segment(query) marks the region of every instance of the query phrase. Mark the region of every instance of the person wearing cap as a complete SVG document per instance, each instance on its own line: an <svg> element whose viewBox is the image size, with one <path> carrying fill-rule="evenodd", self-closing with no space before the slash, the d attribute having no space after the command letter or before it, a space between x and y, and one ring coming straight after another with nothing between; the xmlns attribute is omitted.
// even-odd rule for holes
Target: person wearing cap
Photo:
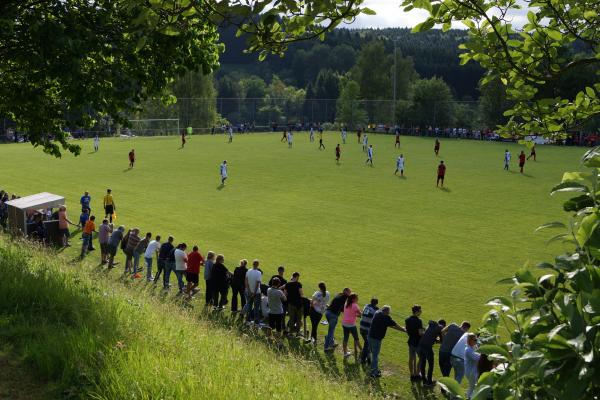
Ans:
<svg viewBox="0 0 600 400"><path fill-rule="evenodd" d="M368 334L368 339L371 355L371 371L370 376L376 378L382 376L378 366L378 361L383 339L385 338L388 327L402 332L406 332L405 328L397 324L390 316L391 308L389 305L384 305L381 309L374 314Z"/></svg>

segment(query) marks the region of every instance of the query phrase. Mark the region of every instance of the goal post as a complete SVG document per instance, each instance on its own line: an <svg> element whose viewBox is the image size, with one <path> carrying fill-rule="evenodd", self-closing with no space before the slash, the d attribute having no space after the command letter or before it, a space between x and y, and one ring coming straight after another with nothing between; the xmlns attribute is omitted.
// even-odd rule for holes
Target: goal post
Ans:
<svg viewBox="0 0 600 400"><path fill-rule="evenodd" d="M129 120L131 128L129 128L130 136L157 136L180 135L180 130L179 119L175 118L170 119L143 119ZM121 130L121 133L127 135L128 129L126 128Z"/></svg>

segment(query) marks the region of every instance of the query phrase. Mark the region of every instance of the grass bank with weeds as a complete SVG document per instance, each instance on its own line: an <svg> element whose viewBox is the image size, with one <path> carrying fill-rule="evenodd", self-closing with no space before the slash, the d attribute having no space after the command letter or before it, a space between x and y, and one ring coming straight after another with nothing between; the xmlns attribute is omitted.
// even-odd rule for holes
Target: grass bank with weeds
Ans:
<svg viewBox="0 0 600 400"><path fill-rule="evenodd" d="M103 277L87 263L67 263L63 257L23 242L12 243L0 235L0 342L31 368L37 379L51 384L57 397L108 399L255 399L278 398L311 399L364 398L377 396L361 389L357 382L348 382L346 378L326 373L318 360L293 355L288 351L270 351L270 345L223 328L223 322L200 319L200 312L157 296L152 296Z"/></svg>

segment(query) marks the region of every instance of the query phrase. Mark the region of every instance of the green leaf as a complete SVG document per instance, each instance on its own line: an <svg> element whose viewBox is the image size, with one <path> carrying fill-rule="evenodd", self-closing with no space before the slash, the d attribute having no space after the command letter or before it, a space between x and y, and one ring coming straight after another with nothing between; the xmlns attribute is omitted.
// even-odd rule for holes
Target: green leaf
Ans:
<svg viewBox="0 0 600 400"><path fill-rule="evenodd" d="M557 228L566 229L567 227L564 223L556 221L552 222L550 222L542 225L537 228L534 232L537 232L544 229L555 228Z"/></svg>
<svg viewBox="0 0 600 400"><path fill-rule="evenodd" d="M472 392L471 400L485 400L489 399L491 394L492 394L492 386L485 384L478 384L475 389L473 393Z"/></svg>
<svg viewBox="0 0 600 400"><path fill-rule="evenodd" d="M552 29L546 29L545 31L548 36L552 39L556 41L560 41L563 39L563 35L560 31Z"/></svg>
<svg viewBox="0 0 600 400"><path fill-rule="evenodd" d="M361 8L361 13L367 15L376 15L376 12L370 8L364 7L365 8Z"/></svg>
<svg viewBox="0 0 600 400"><path fill-rule="evenodd" d="M511 358L509 352L505 349L497 345L487 344L486 345L482 345L479 349L479 353L489 355L495 354L499 354L508 360L509 359Z"/></svg>
<svg viewBox="0 0 600 400"><path fill-rule="evenodd" d="M461 386L457 381L452 378L448 377L442 377L438 379L437 384L441 386L443 389L452 394L454 399L465 399L464 395L464 391Z"/></svg>
<svg viewBox="0 0 600 400"><path fill-rule="evenodd" d="M593 213L585 217L581 222L579 228L576 233L575 237L580 246L584 246L587 242L591 236L594 230L598 224L599 218L597 213Z"/></svg>
<svg viewBox="0 0 600 400"><path fill-rule="evenodd" d="M551 196L557 193L572 192L578 192L589 193L589 188L585 185L581 183L573 181L565 181L553 187L551 191Z"/></svg>
<svg viewBox="0 0 600 400"><path fill-rule="evenodd" d="M565 172L563 175L562 179L562 183L569 182L575 182L588 181L591 179L592 175L591 173L577 172Z"/></svg>

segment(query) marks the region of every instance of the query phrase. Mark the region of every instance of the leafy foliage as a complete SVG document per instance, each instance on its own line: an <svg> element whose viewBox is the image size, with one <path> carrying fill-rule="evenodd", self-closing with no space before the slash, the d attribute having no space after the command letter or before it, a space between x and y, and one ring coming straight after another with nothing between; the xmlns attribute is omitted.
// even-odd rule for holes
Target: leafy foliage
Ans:
<svg viewBox="0 0 600 400"><path fill-rule="evenodd" d="M468 28L469 40L460 47L466 51L460 56L464 64L472 60L480 64L487 72L482 81L483 85L498 79L505 85L508 99L515 103L504 115L510 117L503 130L504 134L509 135L515 132L558 136L600 114L600 100L597 95L600 85L597 81L600 62L600 3L594 0L507 0L404 0L405 10L420 8L429 11L429 17L413 29L416 33L427 30L440 23L444 30L448 30L453 22L461 22ZM569 93L556 91L557 83L573 73L597 77L588 85L581 85L581 80ZM527 12L527 23L520 29L512 24L514 13L521 10L523 3Z"/></svg>

